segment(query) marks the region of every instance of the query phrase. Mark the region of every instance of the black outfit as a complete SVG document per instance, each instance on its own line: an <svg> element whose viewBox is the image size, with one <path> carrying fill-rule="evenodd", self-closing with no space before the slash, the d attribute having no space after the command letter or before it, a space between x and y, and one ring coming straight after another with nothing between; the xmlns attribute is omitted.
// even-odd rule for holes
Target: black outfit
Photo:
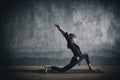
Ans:
<svg viewBox="0 0 120 80"><path fill-rule="evenodd" d="M82 54L80 48L77 44L73 43L69 37L68 33L66 32L64 36L67 41L67 47L72 51L74 56L72 58L69 64L65 66L62 68L61 68L54 66L51 67L52 70L56 70L60 72L64 72L75 66L75 65L79 63L84 59L86 59L87 64L91 63L90 62L88 54ZM79 56L80 58L78 61L76 57Z"/></svg>

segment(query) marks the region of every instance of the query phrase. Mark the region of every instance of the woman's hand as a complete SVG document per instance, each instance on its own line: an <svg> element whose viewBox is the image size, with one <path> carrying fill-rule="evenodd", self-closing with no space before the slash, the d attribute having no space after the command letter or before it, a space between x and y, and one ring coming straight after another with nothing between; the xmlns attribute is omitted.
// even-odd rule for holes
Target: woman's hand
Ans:
<svg viewBox="0 0 120 80"><path fill-rule="evenodd" d="M80 57L77 57L77 60L80 60Z"/></svg>
<svg viewBox="0 0 120 80"><path fill-rule="evenodd" d="M57 24L55 24L55 28L56 27L60 29L60 26Z"/></svg>
<svg viewBox="0 0 120 80"><path fill-rule="evenodd" d="M78 56L74 57L78 60L80 60L80 57Z"/></svg>
<svg viewBox="0 0 120 80"><path fill-rule="evenodd" d="M55 24L55 28L56 26L57 28L62 34L63 35L65 35L65 31L63 29L62 30L58 24Z"/></svg>

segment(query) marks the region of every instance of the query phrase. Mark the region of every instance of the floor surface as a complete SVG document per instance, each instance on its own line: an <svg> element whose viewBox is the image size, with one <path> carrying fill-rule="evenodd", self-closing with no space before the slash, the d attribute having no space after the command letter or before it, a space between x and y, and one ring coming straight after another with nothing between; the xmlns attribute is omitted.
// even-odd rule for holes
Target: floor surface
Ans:
<svg viewBox="0 0 120 80"><path fill-rule="evenodd" d="M1 77L2 79L0 80L120 80L120 66L96 66L94 67L98 69L98 71L89 71L87 66L77 66L68 71L64 73L60 73L56 71L51 71L50 69L48 74L47 74L44 72L43 67L44 66L13 66L9 67L5 67L1 68L1 74L2 72ZM62 67L61 65L60 67Z"/></svg>

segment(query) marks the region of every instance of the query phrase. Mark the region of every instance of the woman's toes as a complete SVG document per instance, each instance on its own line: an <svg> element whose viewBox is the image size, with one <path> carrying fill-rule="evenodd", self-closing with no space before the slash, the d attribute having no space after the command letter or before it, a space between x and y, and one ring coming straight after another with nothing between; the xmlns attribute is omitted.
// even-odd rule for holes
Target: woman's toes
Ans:
<svg viewBox="0 0 120 80"><path fill-rule="evenodd" d="M48 72L48 67L44 66L44 69L47 74Z"/></svg>

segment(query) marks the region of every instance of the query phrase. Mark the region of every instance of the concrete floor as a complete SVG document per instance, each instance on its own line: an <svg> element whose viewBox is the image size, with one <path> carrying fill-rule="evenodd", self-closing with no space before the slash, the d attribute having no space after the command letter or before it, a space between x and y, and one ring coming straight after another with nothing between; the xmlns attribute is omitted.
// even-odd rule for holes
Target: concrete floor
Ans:
<svg viewBox="0 0 120 80"><path fill-rule="evenodd" d="M47 74L43 72L40 71L43 71L43 67L41 66L14 66L10 67L5 67L2 69L1 70L3 71L1 77L3 78L0 80L120 80L120 66L94 66L101 71L97 72L90 72L88 71L88 67L86 66L77 66L71 69L71 70L64 73L61 73L51 72L48 74Z"/></svg>

